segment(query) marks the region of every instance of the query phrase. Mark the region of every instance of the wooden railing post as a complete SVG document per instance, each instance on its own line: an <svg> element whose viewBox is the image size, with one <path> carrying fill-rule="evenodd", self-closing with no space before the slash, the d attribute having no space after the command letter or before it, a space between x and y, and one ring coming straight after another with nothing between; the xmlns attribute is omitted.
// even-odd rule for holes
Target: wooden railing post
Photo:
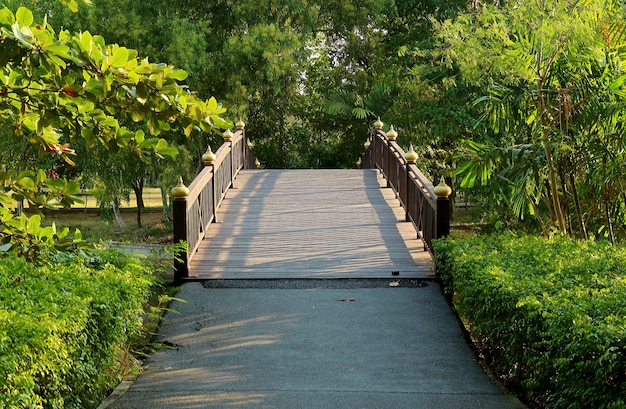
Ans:
<svg viewBox="0 0 626 409"><path fill-rule="evenodd" d="M234 168L235 164L234 163L233 144L232 139L234 135L232 131L229 129L223 133L224 143L228 143L230 162L230 182L228 187L232 187L234 181L234 177L235 173Z"/></svg>
<svg viewBox="0 0 626 409"><path fill-rule="evenodd" d="M182 242L187 244L187 197L189 193L189 189L185 186L181 176L177 186L172 189L173 203L172 202L173 212L173 240L175 244ZM188 249L180 249L176 255L174 263L174 281L175 285L181 284L183 279L188 277Z"/></svg>
<svg viewBox="0 0 626 409"><path fill-rule="evenodd" d="M212 208L213 222L216 223L216 210L217 212L216 203L216 193L215 170L214 163L216 159L216 155L212 151L211 147L208 146L207 150L202 156L202 162L204 166L211 166L212 178L211 177L212 183L212 199L211 197Z"/></svg>
<svg viewBox="0 0 626 409"><path fill-rule="evenodd" d="M387 149L388 159L386 173L387 173L388 187L394 188L397 199L399 196L399 186L398 175L399 159L396 159L395 153L397 150L395 147L395 143L399 134L395 130L393 125L391 125L389 130L386 134L387 140ZM392 171L392 166L395 166L395 170ZM392 180L393 177L396 180Z"/></svg>
<svg viewBox="0 0 626 409"><path fill-rule="evenodd" d="M243 168L246 168L247 158L247 151L250 147L247 140L246 141L245 132L245 125L246 125L244 121L240 119L235 125L237 129L237 131L241 132L243 140L242 147L241 145L242 153L241 151L242 157Z"/></svg>
<svg viewBox="0 0 626 409"><path fill-rule="evenodd" d="M436 233L435 236L436 239L448 236L450 232L450 217L451 213L450 208L450 202L449 197L452 191L452 189L447 185L443 176L442 176L439 184L434 188L434 192L437 197Z"/></svg>
<svg viewBox="0 0 626 409"><path fill-rule="evenodd" d="M410 210L412 205L412 198L410 194L410 187L409 189L411 179L410 175L411 169L411 165L415 165L418 158L418 156L414 149L413 144L409 144L409 150L405 153L406 167L406 190L405 195L406 199L405 208L405 222L411 222Z"/></svg>

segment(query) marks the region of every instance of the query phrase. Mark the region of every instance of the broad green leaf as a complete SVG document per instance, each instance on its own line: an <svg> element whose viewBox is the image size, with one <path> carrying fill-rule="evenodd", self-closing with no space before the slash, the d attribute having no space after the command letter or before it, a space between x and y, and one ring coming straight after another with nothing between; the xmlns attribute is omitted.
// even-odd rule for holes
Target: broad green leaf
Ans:
<svg viewBox="0 0 626 409"><path fill-rule="evenodd" d="M129 50L124 47L120 47L114 50L113 55L108 57L108 64L112 67L116 68L123 67L127 63L129 56Z"/></svg>
<svg viewBox="0 0 626 409"><path fill-rule="evenodd" d="M186 71L179 69L174 69L169 75L169 77L179 81L183 81L184 80L188 77L188 73Z"/></svg>
<svg viewBox="0 0 626 409"><path fill-rule="evenodd" d="M211 118L211 122L214 126L218 128L223 129L233 128L233 123L218 116L212 116Z"/></svg>
<svg viewBox="0 0 626 409"><path fill-rule="evenodd" d="M68 195L72 195L76 194L80 192L80 183L71 180L66 182L65 191L64 193Z"/></svg>
<svg viewBox="0 0 626 409"><path fill-rule="evenodd" d="M89 31L85 31L79 34L79 38L80 44L83 50L87 51L90 55L93 45L93 40L92 36Z"/></svg>
<svg viewBox="0 0 626 409"><path fill-rule="evenodd" d="M4 25L8 26L12 25L15 21L15 18L13 14L8 8L4 7L4 8L0 10L0 25Z"/></svg>
<svg viewBox="0 0 626 409"><path fill-rule="evenodd" d="M41 225L41 216L36 214L28 218L28 231L32 234L37 234L40 229Z"/></svg>
<svg viewBox="0 0 626 409"><path fill-rule="evenodd" d="M136 132L134 137L137 143L140 144L145 140L145 133L141 130L140 130Z"/></svg>
<svg viewBox="0 0 626 409"><path fill-rule="evenodd" d="M207 109L211 112L213 113L214 112L218 109L218 104L217 100L213 97L211 97L208 102Z"/></svg>
<svg viewBox="0 0 626 409"><path fill-rule="evenodd" d="M156 138L149 138L151 139L146 139L142 141L143 142L137 144L138 148L143 149L143 150L154 149L158 143L158 139Z"/></svg>
<svg viewBox="0 0 626 409"><path fill-rule="evenodd" d="M30 10L25 7L19 7L15 15L17 23L22 27L26 26L27 27L31 26L33 24L34 20L33 14Z"/></svg>

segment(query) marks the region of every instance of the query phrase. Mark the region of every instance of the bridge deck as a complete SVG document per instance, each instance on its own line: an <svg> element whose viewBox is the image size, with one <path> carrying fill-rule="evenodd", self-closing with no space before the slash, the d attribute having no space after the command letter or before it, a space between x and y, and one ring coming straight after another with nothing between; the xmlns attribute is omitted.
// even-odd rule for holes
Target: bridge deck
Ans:
<svg viewBox="0 0 626 409"><path fill-rule="evenodd" d="M241 172L217 213L217 223L212 224L189 267L190 279L265 279L290 278L424 278L433 276L430 254L423 250L423 242L418 239L411 224L404 222L404 212L390 189L385 188L382 180L374 170L255 170ZM398 270L399 276L391 275Z"/></svg>

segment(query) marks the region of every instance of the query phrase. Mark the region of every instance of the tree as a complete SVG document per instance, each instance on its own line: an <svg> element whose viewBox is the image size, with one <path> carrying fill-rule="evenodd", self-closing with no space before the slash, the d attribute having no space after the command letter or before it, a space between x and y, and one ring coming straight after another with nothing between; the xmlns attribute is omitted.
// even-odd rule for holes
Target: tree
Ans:
<svg viewBox="0 0 626 409"><path fill-rule="evenodd" d="M501 135L499 142L510 146L494 146L494 151L532 153L534 159L540 161L541 167L530 172L526 154L510 155L506 161L492 161L495 155L485 155L485 148L477 149L481 156L461 169L466 174L464 185L470 187L478 178L477 170L487 176L495 174L511 186L510 194L521 216L526 209L538 218L547 234L553 227L562 234L573 232L569 210L576 212L583 235L585 230L578 192L585 180L573 180L567 176L585 154L583 140L610 137L614 144L623 139L623 132L614 120L622 115L624 71L621 66L623 8L618 2L606 1L544 1L488 5L475 12L464 14L453 21L442 22L439 26L441 36L445 39L447 60L450 66L458 67L463 80L486 90L486 94L475 102L484 106L480 124L494 136ZM544 205L551 223L543 222L539 205ZM584 165L594 167L600 162L593 160ZM538 145L543 150L541 155L537 150Z"/></svg>
<svg viewBox="0 0 626 409"><path fill-rule="evenodd" d="M15 14L5 7L0 12L2 52L0 58L0 122L10 132L5 136L21 143L27 142L41 157L55 157L72 165L72 156L77 154L71 146L80 137L89 146L101 146L112 152L128 150L147 162L155 155L176 155L176 150L158 136L161 132L179 130L188 136L195 128L209 133L216 127L233 126L219 116L226 111L215 99L201 100L178 83L187 77L186 73L169 65L152 63L138 57L137 51L114 44L106 44L102 37L92 35L86 31L74 34L65 31L55 32L47 22L36 23L32 12L24 7L18 8ZM15 170L6 170L0 174L3 187L0 191L0 233L3 252L16 248L31 257L41 243L54 244L56 240L66 237L68 232L56 232L54 227L44 231L39 224L39 217L15 216L11 210L12 203L26 200L31 208L54 208L75 202L79 183L47 177L45 170L19 170L17 166ZM146 124L150 136L141 130L132 130L120 124L121 117Z"/></svg>

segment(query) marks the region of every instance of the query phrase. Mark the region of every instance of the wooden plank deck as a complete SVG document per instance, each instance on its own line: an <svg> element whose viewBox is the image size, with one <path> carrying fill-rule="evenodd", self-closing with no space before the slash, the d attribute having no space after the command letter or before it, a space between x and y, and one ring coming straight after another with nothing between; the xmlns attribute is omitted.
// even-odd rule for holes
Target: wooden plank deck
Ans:
<svg viewBox="0 0 626 409"><path fill-rule="evenodd" d="M217 222L211 225L189 267L190 279L360 278L428 278L434 275L431 258L410 223L404 222L404 212L390 189L384 187L384 183L376 170L254 170L241 172L218 212ZM392 275L392 271L399 271L399 276Z"/></svg>

